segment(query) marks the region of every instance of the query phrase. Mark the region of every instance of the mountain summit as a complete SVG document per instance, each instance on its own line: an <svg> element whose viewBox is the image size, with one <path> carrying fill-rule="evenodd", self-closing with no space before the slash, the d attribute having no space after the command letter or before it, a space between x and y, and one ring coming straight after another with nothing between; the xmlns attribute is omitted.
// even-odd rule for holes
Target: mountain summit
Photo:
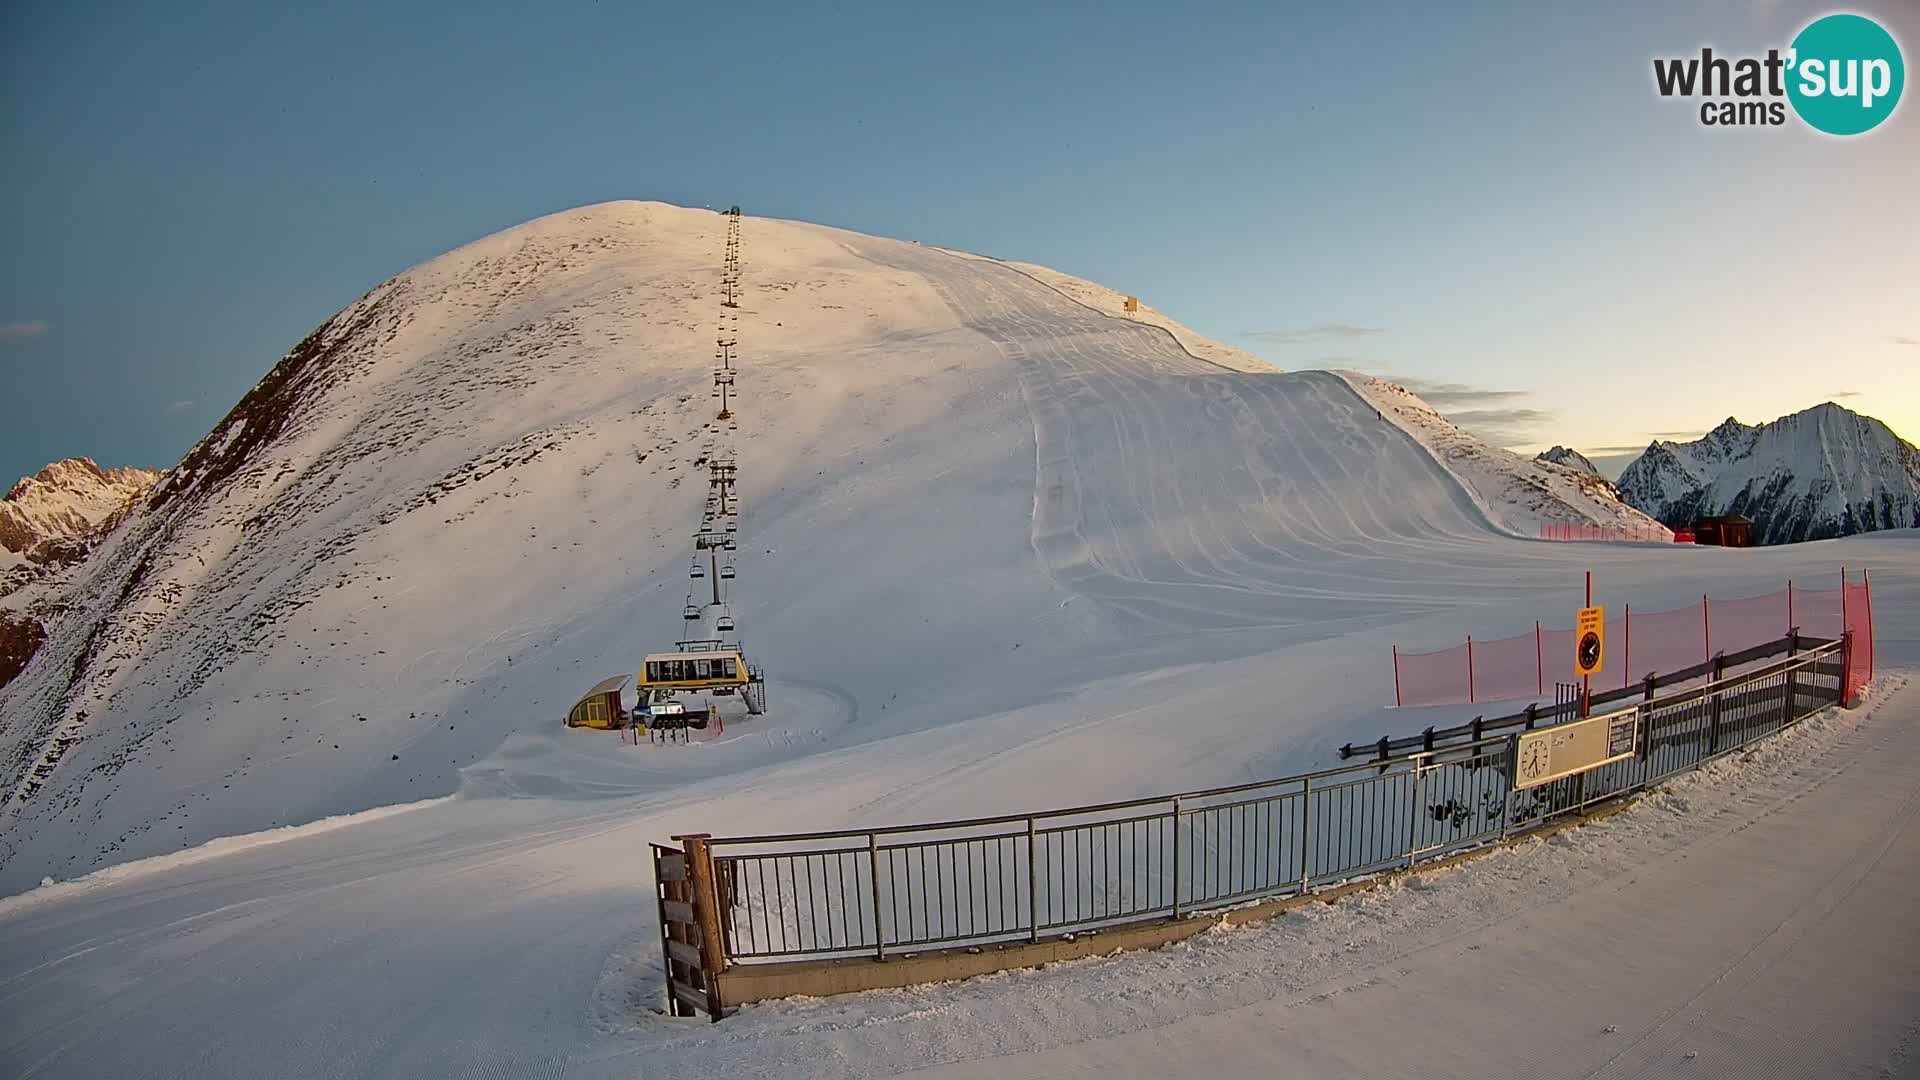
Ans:
<svg viewBox="0 0 1920 1080"><path fill-rule="evenodd" d="M1771 544L1823 539L1882 529L1920 526L1920 452L1880 421L1828 402L1762 425L1746 425L1730 417L1697 441L1682 443L1656 441L1622 472L1618 486L1625 500L1671 527L1684 527L1701 516L1740 514L1752 519L1754 542Z"/></svg>
<svg viewBox="0 0 1920 1080"><path fill-rule="evenodd" d="M1590 460L1576 450L1558 445L1536 455L1536 460L1548 462L1572 468L1582 472L1598 476L1599 471Z"/></svg>

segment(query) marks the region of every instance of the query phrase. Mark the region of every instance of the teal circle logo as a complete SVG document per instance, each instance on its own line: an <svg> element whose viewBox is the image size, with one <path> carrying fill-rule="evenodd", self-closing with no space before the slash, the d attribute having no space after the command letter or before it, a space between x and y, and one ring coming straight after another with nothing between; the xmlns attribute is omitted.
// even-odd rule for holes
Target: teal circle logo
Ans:
<svg viewBox="0 0 1920 1080"><path fill-rule="evenodd" d="M1878 126L1895 110L1904 86L1904 62L1897 43L1888 31L1869 18L1852 14L1833 14L1812 22L1793 39L1788 59L1788 97L1796 113L1812 127L1829 135L1846 136L1861 134Z"/></svg>

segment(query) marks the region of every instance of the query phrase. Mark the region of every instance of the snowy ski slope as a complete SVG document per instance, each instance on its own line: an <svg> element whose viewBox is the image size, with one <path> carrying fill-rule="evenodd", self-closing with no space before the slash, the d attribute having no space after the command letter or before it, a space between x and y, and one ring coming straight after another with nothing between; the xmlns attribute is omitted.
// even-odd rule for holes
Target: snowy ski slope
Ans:
<svg viewBox="0 0 1920 1080"><path fill-rule="evenodd" d="M476 242L383 283L309 339L187 458L64 594L46 597L51 644L0 696L0 752L12 769L0 825L0 889L205 841L499 782L487 759L509 740L547 737L579 691L675 640L701 486L696 463L715 409L707 396L724 233L720 214L619 202L551 216ZM769 681L785 754L977 720L1120 673L1239 657L1515 594L1557 561L1530 545L1500 547L1486 517L1506 508L1475 495L1335 375L1228 369L1196 356L1167 328L1111 317L1019 267L815 226L750 218L744 239L739 434L743 540L732 612Z"/></svg>
<svg viewBox="0 0 1920 1080"><path fill-rule="evenodd" d="M284 424L255 441L237 417L212 432L182 495L136 514L108 543L46 653L0 697L8 746L79 732L43 790L7 810L0 907L0 1062L21 1076L642 1076L710 1068L740 1075L878 1075L934 1063L992 1068L1006 1050L1067 1054L1005 1060L1009 1075L1166 1073L1135 1041L1221 1006L1313 1002L1352 981L1382 1009L1410 1009L1431 981L1383 996L1405 966L1391 904L1195 948L900 994L763 1006L716 1029L657 1017L658 943L643 845L681 832L827 828L1070 804L1226 783L1327 764L1334 745L1459 719L1465 710L1393 711L1387 651L1512 632L1572 611L1589 568L1603 603L1656 607L1873 568L1884 668L1920 665L1920 536L1907 532L1753 552L1533 542L1514 536L1542 506L1494 500L1335 373L1232 370L1199 357L1166 329L1113 318L1014 266L836 230L748 217L744 223L739 456L744 515L735 608L750 653L769 670L771 715L707 744L666 750L558 727L573 696L677 631L697 482L724 220L710 213L625 202L552 216L470 245L383 284L318 338L325 355L289 385ZM1737 851L1716 846L1873 756L1911 763L1915 694L1889 686L1871 720L1834 720L1808 773L1767 797L1701 801L1715 826L1692 842L1641 829L1671 904L1684 900L1688 853ZM1534 908L1532 861L1443 905L1413 910L1406 931L1433 935L1468 908L1480 930ZM1783 860L1776 911L1816 913L1832 864ZM1195 1026L1175 1033L1226 1073L1254 1069L1266 1050ZM1616 1022L1631 1033L1698 986L1685 971ZM1718 956L1734 956L1765 928L1702 919ZM1368 1039L1344 1071L1379 1075L1401 1043ZM1573 897L1598 871L1568 855L1547 872ZM1887 808L1897 769L1858 785L1873 814ZM1542 993L1515 992L1545 1023L1575 1024ZM1351 1011L1328 1009L1319 1027L1355 1028Z"/></svg>

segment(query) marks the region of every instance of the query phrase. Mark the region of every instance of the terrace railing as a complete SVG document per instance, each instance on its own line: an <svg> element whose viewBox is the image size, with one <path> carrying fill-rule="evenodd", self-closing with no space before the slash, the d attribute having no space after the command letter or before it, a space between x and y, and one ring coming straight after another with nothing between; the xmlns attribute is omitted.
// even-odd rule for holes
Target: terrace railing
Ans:
<svg viewBox="0 0 1920 1080"><path fill-rule="evenodd" d="M1507 837L1675 775L1753 743L1841 700L1847 692L1851 637L1838 641L1788 640L1785 659L1659 696L1649 693L1615 713L1634 732L1632 755L1536 787L1515 783L1517 751L1528 730L1523 721L1443 745L1434 732L1410 750L1389 739L1386 757L1303 775L1157 797L1023 814L858 830L691 839L686 847L694 894L709 895L714 917L681 915L716 928L720 948L710 967L864 955L882 959L923 949L1028 941L1218 910L1397 868ZM1535 723L1573 719L1540 711Z"/></svg>

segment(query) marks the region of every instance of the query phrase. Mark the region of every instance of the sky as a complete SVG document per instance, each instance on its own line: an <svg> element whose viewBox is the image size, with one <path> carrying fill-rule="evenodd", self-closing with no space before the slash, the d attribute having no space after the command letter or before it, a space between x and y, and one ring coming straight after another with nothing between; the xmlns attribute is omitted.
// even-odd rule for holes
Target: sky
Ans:
<svg viewBox="0 0 1920 1080"><path fill-rule="evenodd" d="M1775 0L1470 4L1019 4L666 5L637 3L121 4L11 0L0 17L0 478L79 454L109 464L172 465L299 338L384 278L463 243L551 211L620 197L726 207L1041 263L1137 295L1196 329L1292 369L1349 366L1401 379L1483 438L1527 450L1563 442L1617 466L1653 438L1692 438L1729 416L1757 423L1831 399L1920 438L1920 103L1918 90L1874 133L1840 140L1802 126L1703 128L1695 104L1656 96L1654 57L1765 53L1832 6ZM1882 0L1845 8L1877 19L1920 56L1920 3Z"/></svg>

